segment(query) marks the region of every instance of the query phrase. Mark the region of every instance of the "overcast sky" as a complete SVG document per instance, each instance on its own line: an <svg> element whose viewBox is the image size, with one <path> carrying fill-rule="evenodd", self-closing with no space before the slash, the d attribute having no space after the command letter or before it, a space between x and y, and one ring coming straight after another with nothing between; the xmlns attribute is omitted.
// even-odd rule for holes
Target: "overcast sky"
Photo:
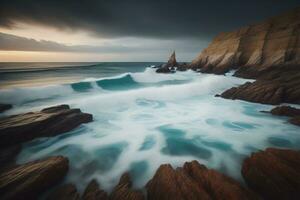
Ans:
<svg viewBox="0 0 300 200"><path fill-rule="evenodd" d="M178 59L184 61L190 61L204 48L205 48L213 37L220 32L233 30L241 26L251 24L293 8L300 5L300 0L253 0L249 1L233 0L222 1L210 0L203 1L199 0L167 0L88 0L84 1L68 0L0 0L0 61L164 61L169 55L171 51L176 50Z"/></svg>

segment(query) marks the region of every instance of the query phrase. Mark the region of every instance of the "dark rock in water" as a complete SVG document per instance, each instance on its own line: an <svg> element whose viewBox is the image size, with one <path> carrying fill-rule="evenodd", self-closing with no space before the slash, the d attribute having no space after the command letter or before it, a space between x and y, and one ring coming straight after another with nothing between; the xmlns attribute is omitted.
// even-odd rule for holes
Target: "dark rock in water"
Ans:
<svg viewBox="0 0 300 200"><path fill-rule="evenodd" d="M70 109L68 105L61 105L44 109L38 112L31 112L12 116L3 118L0 119L0 144L1 148L8 146L17 144L31 140L38 137L54 136L71 130L83 123L91 122L93 118L91 114L83 113L78 109Z"/></svg>
<svg viewBox="0 0 300 200"><path fill-rule="evenodd" d="M9 199L35 199L46 190L53 186L62 180L66 174L68 170L68 159L59 155L54 157L50 157L46 159L31 162L11 168L5 171L0 174L0 199L4 200Z"/></svg>
<svg viewBox="0 0 300 200"><path fill-rule="evenodd" d="M0 113L12 108L12 105L10 104L6 104L0 103Z"/></svg>
<svg viewBox="0 0 300 200"><path fill-rule="evenodd" d="M300 126L300 116L296 116L298 117L293 117L293 118L289 120L289 122L295 125Z"/></svg>
<svg viewBox="0 0 300 200"><path fill-rule="evenodd" d="M171 200L194 199L237 199L235 200L244 199L259 199L255 194L243 187L237 182L230 178L214 170L207 169L204 165L200 165L197 161L192 161L184 164L183 168L173 169L170 164L161 165L152 179L146 185L148 200L154 200L158 199L162 200L166 200L173 199Z"/></svg>
<svg viewBox="0 0 300 200"><path fill-rule="evenodd" d="M66 184L64 185L59 187L50 194L47 198L47 200L78 200L80 199L80 195L77 190L75 185L71 184Z"/></svg>
<svg viewBox="0 0 300 200"><path fill-rule="evenodd" d="M164 66L167 67L173 67L178 65L177 61L176 60L176 55L174 50L170 57L166 65Z"/></svg>
<svg viewBox="0 0 300 200"><path fill-rule="evenodd" d="M242 168L242 174L248 186L258 193L262 195L266 199L282 199L295 200L300 198L300 153L299 151L269 148L264 151L260 151L252 154L251 156L244 160Z"/></svg>
<svg viewBox="0 0 300 200"><path fill-rule="evenodd" d="M96 180L92 180L88 185L84 192L82 199L83 200L108 200L108 196L106 192L100 189L100 187Z"/></svg>
<svg viewBox="0 0 300 200"><path fill-rule="evenodd" d="M110 200L144 200L143 192L134 190L131 189L132 185L129 174L127 173L126 173L122 175L118 184L114 189L110 196Z"/></svg>
<svg viewBox="0 0 300 200"><path fill-rule="evenodd" d="M162 65L162 66L155 71L158 73L171 73L175 71L175 69L178 65L177 61L176 60L175 50L170 57L167 63Z"/></svg>
<svg viewBox="0 0 300 200"><path fill-rule="evenodd" d="M21 150L21 145L16 145L12 146L0 149L0 172L6 169L7 168L15 166L15 158Z"/></svg>
<svg viewBox="0 0 300 200"><path fill-rule="evenodd" d="M167 67L162 67L160 68L159 68L155 71L158 73L171 73L171 70Z"/></svg>
<svg viewBox="0 0 300 200"><path fill-rule="evenodd" d="M287 116L291 117L300 116L300 109L294 108L290 106L279 106L274 108L270 111L272 115Z"/></svg>
<svg viewBox="0 0 300 200"><path fill-rule="evenodd" d="M257 103L271 104L273 105L280 104L285 94L284 88L280 87L277 83L269 81L264 81L260 80L252 83L248 82L238 87L234 87L228 90L227 90L221 94L221 97L228 99L237 99L244 100Z"/></svg>
<svg viewBox="0 0 300 200"><path fill-rule="evenodd" d="M270 113L273 115L283 116L287 116L292 117L289 121L291 123L295 125L296 125L300 126L300 109L294 108L290 106L278 106L280 107L276 107L271 110Z"/></svg>

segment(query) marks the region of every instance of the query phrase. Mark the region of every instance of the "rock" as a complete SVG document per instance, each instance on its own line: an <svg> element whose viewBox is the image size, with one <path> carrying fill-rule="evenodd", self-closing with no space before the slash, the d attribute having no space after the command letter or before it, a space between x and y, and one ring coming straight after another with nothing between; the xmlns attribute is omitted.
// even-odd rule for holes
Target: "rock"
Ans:
<svg viewBox="0 0 300 200"><path fill-rule="evenodd" d="M248 82L240 86L231 88L232 89L227 90L221 94L221 97L228 99L237 99L244 100L257 103L271 104L274 105L279 104L281 103L283 98L284 98L285 92L284 88L279 86L279 84L269 81L264 81L260 80L252 83Z"/></svg>
<svg viewBox="0 0 300 200"><path fill-rule="evenodd" d="M166 67L173 67L178 65L177 61L176 60L176 55L174 50L170 57L166 65Z"/></svg>
<svg viewBox="0 0 300 200"><path fill-rule="evenodd" d="M155 71L158 73L169 73L173 72L178 65L178 64L176 60L175 50L171 55L167 63L163 65Z"/></svg>
<svg viewBox="0 0 300 200"><path fill-rule="evenodd" d="M78 200L80 199L80 195L77 190L75 185L71 184L66 184L64 185L59 187L50 194L47 198L47 200Z"/></svg>
<svg viewBox="0 0 300 200"><path fill-rule="evenodd" d="M196 161L192 161L184 164L183 168L173 169L169 164L161 165L152 179L148 182L146 186L147 192L147 200L155 200L157 199L162 200L173 199L171 200L194 199L241 199L259 199L255 194L243 187L237 182L230 178L214 170L208 169L203 165L201 165Z"/></svg>
<svg viewBox="0 0 300 200"><path fill-rule="evenodd" d="M0 174L0 199L4 200L7 199L34 199L41 194L46 190L53 186L63 179L66 174L68 170L68 159L59 155L54 157L49 157L49 158L28 163L14 167L5 171Z"/></svg>
<svg viewBox="0 0 300 200"><path fill-rule="evenodd" d="M242 168L242 174L248 186L258 193L262 195L266 199L287 199L291 200L295 199L299 199L300 195L300 151L270 148L269 148L264 151L261 151L254 153L249 157L244 160Z"/></svg>
<svg viewBox="0 0 300 200"><path fill-rule="evenodd" d="M219 74L228 72L231 69L236 69L243 66L248 67L248 66L252 67L257 71L262 69L266 69L271 66L279 66L300 65L300 50L299 52L300 45L299 41L300 35L300 14L300 6L298 8L269 19L263 22L244 27L232 32L224 32L217 35L210 45L200 53L200 55L192 61L190 67L194 69L201 68L201 72L215 73Z"/></svg>
<svg viewBox="0 0 300 200"><path fill-rule="evenodd" d="M294 108L290 106L279 106L274 108L270 111L272 115L287 116L293 117L298 116L300 116L300 109Z"/></svg>
<svg viewBox="0 0 300 200"><path fill-rule="evenodd" d="M10 104L6 104L0 103L0 113L12 108L12 105Z"/></svg>
<svg viewBox="0 0 300 200"><path fill-rule="evenodd" d="M122 175L118 184L114 189L110 196L110 200L144 200L143 192L134 190L131 189L132 185L129 174L127 173L126 173Z"/></svg>
<svg viewBox="0 0 300 200"><path fill-rule="evenodd" d="M70 109L68 105L61 105L44 109L38 112L31 112L12 116L3 118L0 119L0 144L1 148L8 146L17 144L31 140L38 137L46 137L58 135L71 130L83 123L91 122L93 118L91 114L83 113L78 109Z"/></svg>
<svg viewBox="0 0 300 200"><path fill-rule="evenodd" d="M88 185L84 192L82 199L85 200L108 200L108 196L106 192L100 189L99 185L96 180L92 180Z"/></svg>
<svg viewBox="0 0 300 200"><path fill-rule="evenodd" d="M296 116L298 117L293 117L293 118L289 120L289 122L295 125L300 126L300 116Z"/></svg>

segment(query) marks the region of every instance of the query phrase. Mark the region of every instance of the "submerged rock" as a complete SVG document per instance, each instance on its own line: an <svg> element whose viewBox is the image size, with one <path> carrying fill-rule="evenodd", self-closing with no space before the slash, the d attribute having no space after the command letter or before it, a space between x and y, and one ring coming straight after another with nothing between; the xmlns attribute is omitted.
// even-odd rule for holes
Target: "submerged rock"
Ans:
<svg viewBox="0 0 300 200"><path fill-rule="evenodd" d="M54 136L69 131L83 123L91 122L93 118L91 114L83 113L78 109L71 109L67 104L58 106L47 108L37 112L31 112L12 116L3 118L0 119L0 144L1 148L8 146L13 145L31 140L35 138L40 137Z"/></svg>
<svg viewBox="0 0 300 200"><path fill-rule="evenodd" d="M203 165L200 164L196 161L192 161L184 164L183 168L173 169L170 164L161 165L152 179L148 182L146 186L147 192L147 199L150 200L166 200L170 199L174 200L191 199L259 199L255 194L243 187L236 181L214 170L208 169Z"/></svg>
<svg viewBox="0 0 300 200"><path fill-rule="evenodd" d="M141 191L133 190L131 189L132 185L132 183L130 177L128 173L126 173L122 175L118 184L114 189L112 193L111 194L109 199L114 200L144 200L144 197L142 192Z"/></svg>
<svg viewBox="0 0 300 200"><path fill-rule="evenodd" d="M107 193L103 190L101 190L99 185L97 181L96 180L92 180L88 185L84 192L82 199L83 200L108 200L108 196Z"/></svg>
<svg viewBox="0 0 300 200"><path fill-rule="evenodd" d="M4 200L7 199L34 199L43 192L56 184L63 179L67 172L69 163L67 158L60 156L50 157L46 159L31 162L8 169L0 174L0 199Z"/></svg>
<svg viewBox="0 0 300 200"><path fill-rule="evenodd" d="M54 190L47 198L47 200L78 200L80 199L80 195L77 190L75 185L71 184L66 184L64 185L63 185Z"/></svg>
<svg viewBox="0 0 300 200"><path fill-rule="evenodd" d="M0 113L10 109L12 108L12 105L10 104L6 104L0 103Z"/></svg>
<svg viewBox="0 0 300 200"><path fill-rule="evenodd" d="M252 189L260 194L266 199L284 199L295 200L300 198L300 151L270 148L269 148L264 151L260 151L252 154L251 156L244 160L242 168L242 174L246 182Z"/></svg>

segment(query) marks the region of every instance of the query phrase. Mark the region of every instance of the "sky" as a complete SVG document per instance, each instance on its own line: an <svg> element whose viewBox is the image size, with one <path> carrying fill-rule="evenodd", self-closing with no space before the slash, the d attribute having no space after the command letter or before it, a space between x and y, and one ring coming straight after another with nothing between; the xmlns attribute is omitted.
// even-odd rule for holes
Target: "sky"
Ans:
<svg viewBox="0 0 300 200"><path fill-rule="evenodd" d="M225 1L207 0L104 0L0 0L0 62L107 62L112 61L116 62L125 61L165 61L174 49L179 61L190 61L200 53L218 33L233 30L243 26L255 23L293 8L300 6L300 0L229 0Z"/></svg>

